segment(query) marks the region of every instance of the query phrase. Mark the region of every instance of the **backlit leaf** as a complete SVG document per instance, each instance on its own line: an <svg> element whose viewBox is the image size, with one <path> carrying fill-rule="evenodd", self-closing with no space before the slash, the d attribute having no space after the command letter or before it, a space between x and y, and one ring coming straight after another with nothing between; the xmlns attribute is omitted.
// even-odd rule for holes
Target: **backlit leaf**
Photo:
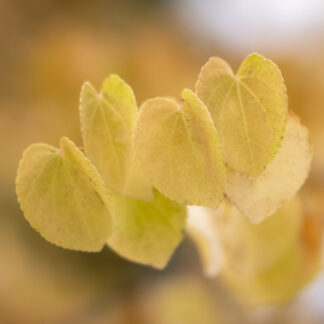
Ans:
<svg viewBox="0 0 324 324"><path fill-rule="evenodd" d="M255 177L261 174L268 163L273 159L281 140L286 122L288 105L287 100L286 88L280 71L274 63L257 54L253 54L245 58L235 77L230 66L220 58L211 58L202 69L196 85L197 94L207 106L209 110L223 145L225 160L231 168L239 172Z"/></svg>
<svg viewBox="0 0 324 324"><path fill-rule="evenodd" d="M185 225L186 217L186 210L185 206L179 204L165 197L156 190L154 201L148 202L137 199L119 196L112 197L112 201L116 216L114 230L108 241L108 245L115 251L122 256L130 260L152 266L158 268L163 268L166 264L182 238L182 232Z"/></svg>
<svg viewBox="0 0 324 324"><path fill-rule="evenodd" d="M112 217L109 200L103 182L96 170L79 149L67 138L62 138L60 142L60 150L46 144L35 144L26 149L20 163L16 182L17 186L17 193L20 204L26 218L34 229L38 231L45 239L59 246L70 249L88 251L99 251L105 243L112 229Z"/></svg>
<svg viewBox="0 0 324 324"><path fill-rule="evenodd" d="M267 166L265 171L257 178L251 178L228 169L226 189L227 194L239 210L245 216L253 223L258 223L262 221L277 210L281 205L292 198L300 188L304 182L309 172L312 156L312 152L309 142L307 129L301 125L297 117L290 115L287 122L285 131L281 145L273 161Z"/></svg>
<svg viewBox="0 0 324 324"><path fill-rule="evenodd" d="M157 98L146 101L141 109L134 129L133 140L136 156L139 163L153 186L166 196L180 203L186 204L207 206L216 208L219 204L223 197L225 174L225 170L222 153L217 133L206 107L192 91L185 89L182 93L182 102L180 106L174 101L164 98Z"/></svg>
<svg viewBox="0 0 324 324"><path fill-rule="evenodd" d="M152 189L142 173L137 166L135 161L131 144L131 137L133 125L137 115L137 106L135 97L131 88L121 79L116 75L110 75L103 83L101 94L97 94L95 88L89 83L85 83L82 88L80 102L80 110L83 140L85 148L85 153L96 167L108 187L113 189L116 193L146 200L154 199Z"/></svg>

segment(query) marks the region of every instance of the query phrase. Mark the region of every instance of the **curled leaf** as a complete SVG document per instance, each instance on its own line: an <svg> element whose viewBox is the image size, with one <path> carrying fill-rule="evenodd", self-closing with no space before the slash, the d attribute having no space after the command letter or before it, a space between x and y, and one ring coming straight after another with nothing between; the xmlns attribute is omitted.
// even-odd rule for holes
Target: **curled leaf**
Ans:
<svg viewBox="0 0 324 324"><path fill-rule="evenodd" d="M153 186L166 196L180 203L194 205L200 205L217 208L223 197L225 177L225 168L221 148L215 128L206 107L191 90L182 90L182 102L180 106L174 101L164 98L157 98L146 101L141 109L134 129L133 140L136 158Z"/></svg>
<svg viewBox="0 0 324 324"><path fill-rule="evenodd" d="M223 59L212 57L201 70L196 86L196 90L198 95L208 108L223 145L225 160L231 168L239 172L255 177L259 176L267 165L273 158L280 143L286 122L288 107L286 88L280 70L273 62L257 54L252 54L243 61L236 76L229 65Z"/></svg>
<svg viewBox="0 0 324 324"><path fill-rule="evenodd" d="M35 144L26 149L20 162L16 183L16 188L19 202L26 218L33 228L39 232L46 240L59 246L70 249L86 251L99 251L105 243L112 230L112 215L107 193L102 180L93 166L68 138L61 138L60 143L60 150L46 144Z"/></svg>
<svg viewBox="0 0 324 324"><path fill-rule="evenodd" d="M83 85L80 97L80 111L82 131L85 152L87 156L97 168L107 186L115 191L116 193L145 200L149 200L153 199L153 193L150 185L139 168L136 163L131 145L131 136L133 127L137 114L137 106L135 97L131 88L121 79L116 75L110 75L103 83L101 94L97 94L95 88L88 82Z"/></svg>
<svg viewBox="0 0 324 324"><path fill-rule="evenodd" d="M112 201L116 216L114 230L108 241L108 245L115 251L122 256L130 260L159 268L164 268L169 259L182 238L182 232L185 225L186 217L186 208L171 200L156 191L154 201L147 202L132 198L119 196L112 197Z"/></svg>
<svg viewBox="0 0 324 324"><path fill-rule="evenodd" d="M273 161L268 165L263 173L257 178L252 178L238 173L232 170L228 170L226 189L226 193L241 213L249 219L253 223L259 223L272 214L282 205L293 197L303 184L309 172L312 158L312 151L309 142L308 135L308 131L299 121L295 116L290 115L287 122L285 131L281 145Z"/></svg>

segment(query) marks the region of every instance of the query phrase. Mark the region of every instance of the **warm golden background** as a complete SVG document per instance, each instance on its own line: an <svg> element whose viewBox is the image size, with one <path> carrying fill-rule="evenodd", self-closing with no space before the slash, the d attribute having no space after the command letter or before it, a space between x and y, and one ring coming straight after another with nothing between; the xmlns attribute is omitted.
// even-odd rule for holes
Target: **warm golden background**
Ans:
<svg viewBox="0 0 324 324"><path fill-rule="evenodd" d="M316 278L293 302L281 307L270 306L251 309L240 304L220 282L204 280L196 250L188 239L179 247L166 270L160 272L122 260L107 248L96 254L79 253L60 249L44 241L26 222L16 200L14 183L17 166L23 149L35 142L45 142L57 146L59 138L64 135L80 144L78 105L80 87L84 81L89 80L99 87L101 80L110 73L117 73L134 88L139 104L145 99L154 96L168 95L177 96L184 87L192 88L201 67L210 56L221 56L236 67L247 54L255 51L274 60L281 68L288 87L290 106L310 129L315 151L314 163L310 177L302 192L306 213L319 224L310 228L310 243L318 250L320 238L317 230L323 225L324 189L324 2L320 0L138 0L134 1L92 0L0 0L0 205L0 323L36 324L41 323L113 324L270 323L324 323L324 273Z"/></svg>

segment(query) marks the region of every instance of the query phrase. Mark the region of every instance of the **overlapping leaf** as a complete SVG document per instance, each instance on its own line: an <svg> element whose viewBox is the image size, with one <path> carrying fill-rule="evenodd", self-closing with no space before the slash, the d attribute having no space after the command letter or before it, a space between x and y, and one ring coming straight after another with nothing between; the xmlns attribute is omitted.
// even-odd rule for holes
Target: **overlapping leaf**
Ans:
<svg viewBox="0 0 324 324"><path fill-rule="evenodd" d="M194 93L185 89L182 93L182 102L180 106L174 101L164 98L157 98L146 101L141 109L134 129L133 140L137 160L154 187L168 197L180 203L206 206L216 208L219 204L223 197L225 177L225 170L222 153L217 133L207 109Z"/></svg>
<svg viewBox="0 0 324 324"><path fill-rule="evenodd" d="M86 251L98 251L103 247L112 229L112 213L106 190L100 176L92 165L68 138L61 138L59 150L46 144L35 144L26 149L19 166L17 178L17 193L20 204L26 218L34 229L50 242L65 248Z"/></svg>
<svg viewBox="0 0 324 324"><path fill-rule="evenodd" d="M256 54L252 54L244 60L235 77L229 65L220 58L211 58L202 69L196 85L197 94L207 106L217 129L222 143L226 162L236 171L255 177L261 174L266 166L273 158L280 143L286 122L288 105L285 85L280 71L274 63Z"/></svg>
<svg viewBox="0 0 324 324"><path fill-rule="evenodd" d="M254 223L259 223L272 214L284 203L292 198L300 188L304 182L309 172L312 156L312 152L309 142L307 129L301 125L297 117L290 115L287 122L285 131L281 145L273 161L268 165L263 173L257 178L251 178L228 169L228 174L226 188L226 192L232 201L244 216Z"/></svg>
<svg viewBox="0 0 324 324"><path fill-rule="evenodd" d="M113 206L115 211L116 219L113 233L108 240L108 245L120 255L130 260L152 266L158 268L163 268L182 238L182 232L185 225L186 217L186 208L171 200L156 191L154 200L149 202L127 197L118 196L112 197Z"/></svg>
<svg viewBox="0 0 324 324"><path fill-rule="evenodd" d="M86 154L98 170L107 186L113 189L116 193L133 197L145 200L149 200L153 199L153 194L151 186L147 181L135 162L131 144L131 137L133 125L137 115L137 106L135 97L131 88L121 79L116 75L110 75L103 83L101 94L97 94L95 88L89 83L85 83L81 91L80 106L81 121L83 140Z"/></svg>

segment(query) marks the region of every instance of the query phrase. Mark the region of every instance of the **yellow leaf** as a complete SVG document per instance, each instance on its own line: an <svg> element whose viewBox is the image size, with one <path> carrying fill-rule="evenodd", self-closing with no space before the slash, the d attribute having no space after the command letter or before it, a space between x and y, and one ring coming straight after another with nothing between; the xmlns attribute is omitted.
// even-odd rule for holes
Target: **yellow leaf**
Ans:
<svg viewBox="0 0 324 324"><path fill-rule="evenodd" d="M114 230L108 241L108 245L115 251L122 256L132 261L150 265L157 268L164 268L172 254L182 238L182 232L185 225L186 215L186 207L168 199L156 191L154 201L147 202L131 198L119 196L112 197L112 201L115 212L115 223Z"/></svg>
<svg viewBox="0 0 324 324"><path fill-rule="evenodd" d="M133 140L136 158L153 186L166 196L180 203L194 205L201 205L216 208L219 204L223 197L225 177L225 168L219 139L207 109L194 93L189 90L182 90L182 102L180 106L174 101L164 98L157 98L146 101L141 109L134 129Z"/></svg>
<svg viewBox="0 0 324 324"><path fill-rule="evenodd" d="M26 149L20 163L16 182L18 199L25 216L33 228L39 232L46 240L59 246L70 249L86 251L99 251L105 243L112 229L112 216L107 193L102 180L93 166L68 138L61 138L60 143L60 150L46 144L35 144Z"/></svg>
<svg viewBox="0 0 324 324"><path fill-rule="evenodd" d="M273 158L280 143L286 122L288 107L286 89L280 70L273 62L257 54L252 54L244 60L235 77L229 65L220 58L211 58L201 70L196 86L196 90L198 95L208 108L220 137L223 147L225 160L231 168L239 172L255 177L261 174L266 166Z"/></svg>
<svg viewBox="0 0 324 324"><path fill-rule="evenodd" d="M101 93L98 95L95 89L90 83L85 83L82 89L80 97L80 109L82 132L86 155L97 168L107 186L115 191L116 193L145 200L149 200L153 199L153 193L151 187L138 167L136 163L131 145L131 138L132 130L137 114L137 106L135 97L131 88L121 79L116 75L111 75L104 81Z"/></svg>
<svg viewBox="0 0 324 324"><path fill-rule="evenodd" d="M283 204L292 198L300 188L306 179L309 172L312 158L312 152L308 138L308 132L306 128L300 124L299 120L295 116L290 115L287 122L285 131L281 145L273 161L268 165L263 173L257 178L252 178L238 173L232 170L228 170L226 189L226 193L241 213L249 219L253 223L259 223L272 214Z"/></svg>

